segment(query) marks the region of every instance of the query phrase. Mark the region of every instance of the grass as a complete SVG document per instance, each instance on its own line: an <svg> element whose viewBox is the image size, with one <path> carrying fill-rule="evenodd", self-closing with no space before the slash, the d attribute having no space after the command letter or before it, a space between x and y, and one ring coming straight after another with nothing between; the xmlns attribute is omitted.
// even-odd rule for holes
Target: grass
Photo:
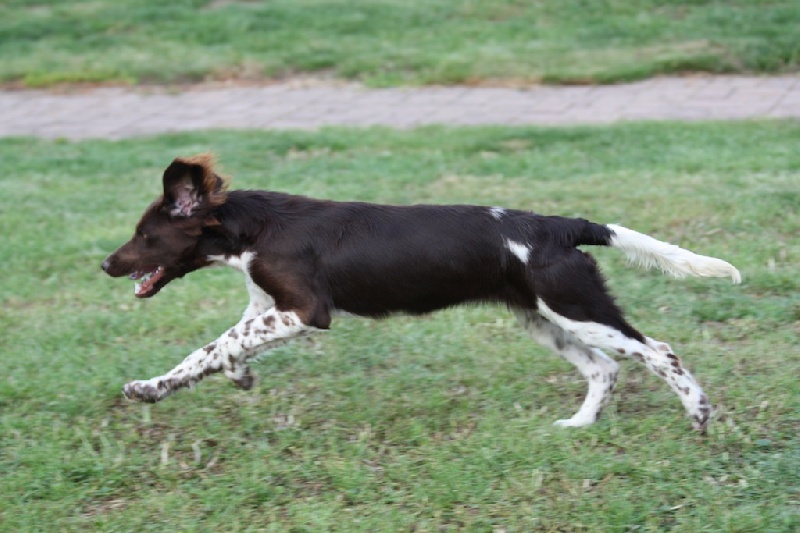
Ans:
<svg viewBox="0 0 800 533"><path fill-rule="evenodd" d="M578 531L788 532L800 529L800 385L798 381L800 176L800 126L795 122L764 123L627 125L592 129L425 129L408 132L330 129L315 133L195 133L117 142L50 142L25 139L1 139L0 251L4 277L0 290L0 362L0 531L508 531ZM676 396L640 366L625 360L615 403L593 427L565 431L550 424L576 411L586 389L573 368L530 342L505 310L485 307L455 309L421 319L399 317L385 322L338 318L330 332L276 350L254 368L261 378L253 392L238 391L218 375L153 407L123 401L119 387L128 380L160 374L236 321L247 301L240 275L225 269L201 271L171 285L151 301L134 301L132 282L107 278L98 269L101 259L129 236L140 212L158 192L160 172L174 156L214 148L237 187L265 187L332 198L390 202L466 202L515 207L621 223L735 263L745 276L741 287L721 280L675 280L629 268L613 250L594 250L631 321L647 334L672 343L701 381L719 411L706 437L693 433Z"/></svg>
<svg viewBox="0 0 800 533"><path fill-rule="evenodd" d="M668 2L653 0L548 0L533 2L525 0L359 0L276 0L267 2L226 0L101 0L66 2L54 0L9 0L0 4L0 82L31 87L84 82L158 83L193 82L205 80L260 80L305 73L359 80L374 86L406 84L449 84L604 83L633 80L661 74L693 72L732 73L796 72L800 63L800 4L795 0L679 0Z"/></svg>

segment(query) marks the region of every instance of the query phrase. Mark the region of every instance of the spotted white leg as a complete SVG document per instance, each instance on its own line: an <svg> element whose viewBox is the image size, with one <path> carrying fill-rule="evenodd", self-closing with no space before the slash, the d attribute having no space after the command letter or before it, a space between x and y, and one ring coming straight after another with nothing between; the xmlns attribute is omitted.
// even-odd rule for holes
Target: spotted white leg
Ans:
<svg viewBox="0 0 800 533"><path fill-rule="evenodd" d="M254 318L248 318L247 311L241 323L230 330L217 341L224 356L222 362L224 374L236 385L246 390L251 389L254 381L248 362L265 351L282 345L294 338L316 331L316 328L306 326L297 314L292 312L280 312L272 308Z"/></svg>
<svg viewBox="0 0 800 533"><path fill-rule="evenodd" d="M244 323L255 318L265 313L270 309L274 307L274 300L259 287L255 284L249 274L245 275L246 286L250 295L250 301L242 316L240 323ZM249 365L243 361L230 361L223 367L226 374L238 388L245 390L251 390L255 382L255 377ZM261 351L268 349L265 345ZM249 265L249 257L247 262Z"/></svg>
<svg viewBox="0 0 800 533"><path fill-rule="evenodd" d="M572 335L566 332L560 327L550 322L534 311L520 310L515 313L532 339L556 352L575 366L588 383L588 391L582 406L571 418L556 421L554 425L576 427L590 425L596 421L605 405L610 401L617 378L618 364L598 349L588 347Z"/></svg>
<svg viewBox="0 0 800 533"><path fill-rule="evenodd" d="M668 384L679 396L688 414L692 419L694 428L701 431L705 431L711 414L712 409L709 399L688 369L684 367L681 360L667 343L662 342L646 337L646 344L658 355L645 358L644 362L647 368L664 379Z"/></svg>
<svg viewBox="0 0 800 533"><path fill-rule="evenodd" d="M684 368L680 360L666 343L662 343L646 337L646 342L642 343L635 339L627 336L618 330L599 323L574 321L555 313L544 302L538 301L538 309L545 318L564 329L586 345L615 352L643 363L652 373L662 378L679 397L695 429L704 431L712 411L708 398L690 372Z"/></svg>
<svg viewBox="0 0 800 533"><path fill-rule="evenodd" d="M282 312L272 308L255 317L241 321L213 342L193 352L186 359L167 374L149 379L130 382L124 386L123 392L127 398L148 402L157 402L181 388L193 385L207 375L222 371L233 380L246 380L249 375L249 370L246 363L261 352L279 345L293 338L310 332L316 329L305 325L295 312Z"/></svg>

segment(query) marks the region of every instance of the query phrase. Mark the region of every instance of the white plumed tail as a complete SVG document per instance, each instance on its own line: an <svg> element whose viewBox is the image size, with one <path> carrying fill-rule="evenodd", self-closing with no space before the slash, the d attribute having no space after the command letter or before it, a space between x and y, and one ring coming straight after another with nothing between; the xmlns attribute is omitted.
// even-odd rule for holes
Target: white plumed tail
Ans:
<svg viewBox="0 0 800 533"><path fill-rule="evenodd" d="M660 241L649 236L618 225L608 224L607 226L613 233L608 244L623 251L632 263L648 268L657 267L666 273L678 278L682 278L686 276L705 277L730 277L734 283L741 283L741 276L738 270L730 264L720 259L699 255L674 245Z"/></svg>

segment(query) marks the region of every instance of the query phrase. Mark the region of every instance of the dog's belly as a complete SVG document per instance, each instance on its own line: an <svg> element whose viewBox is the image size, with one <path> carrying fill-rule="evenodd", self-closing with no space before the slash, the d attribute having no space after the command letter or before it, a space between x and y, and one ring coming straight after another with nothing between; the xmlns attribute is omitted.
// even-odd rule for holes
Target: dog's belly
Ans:
<svg viewBox="0 0 800 533"><path fill-rule="evenodd" d="M444 272L440 271L434 275L429 272L425 275L410 276L407 271L404 277L391 278L391 283L386 283L386 275L382 278L370 276L362 271L358 279L342 279L340 283L332 286L333 305L337 310L355 315L370 317L382 317L397 313L414 315L428 313L441 309L467 303L504 302L521 299L530 300L530 292L517 290L513 281L499 275L487 276L484 270L479 276L461 271Z"/></svg>

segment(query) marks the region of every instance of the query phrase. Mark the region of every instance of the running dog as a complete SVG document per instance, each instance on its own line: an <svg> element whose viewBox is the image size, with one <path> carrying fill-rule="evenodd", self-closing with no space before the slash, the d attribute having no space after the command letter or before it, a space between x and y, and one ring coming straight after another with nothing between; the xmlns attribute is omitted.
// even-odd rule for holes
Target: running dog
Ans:
<svg viewBox="0 0 800 533"><path fill-rule="evenodd" d="M320 200L270 191L248 190L228 191L228 180L216 174L210 154L175 159L163 173L163 194L145 210L132 238L102 262L102 268L109 276L136 279L135 297L151 298L173 280L204 267L224 264L242 272L251 299L240 321L214 341L188 355L183 362L164 375L126 384L122 391L127 398L153 403L214 373L222 372L240 388L250 389L255 382L248 363L259 354L296 337L329 328L336 312L379 319L397 313L417 315L469 302L506 304L535 341L555 351L575 366L588 383L588 392L582 406L571 418L555 422L561 426L583 426L594 423L613 393L619 366L606 352L635 359L663 380L679 396L696 430L705 430L712 409L708 397L669 345L645 336L628 323L610 295L594 258L577 248L584 245L607 246L621 250L631 262L646 267L656 267L673 276L728 277L736 284L742 280L737 269L723 260L699 255L621 226L501 208L460 205L425 205L399 206Z"/></svg>

